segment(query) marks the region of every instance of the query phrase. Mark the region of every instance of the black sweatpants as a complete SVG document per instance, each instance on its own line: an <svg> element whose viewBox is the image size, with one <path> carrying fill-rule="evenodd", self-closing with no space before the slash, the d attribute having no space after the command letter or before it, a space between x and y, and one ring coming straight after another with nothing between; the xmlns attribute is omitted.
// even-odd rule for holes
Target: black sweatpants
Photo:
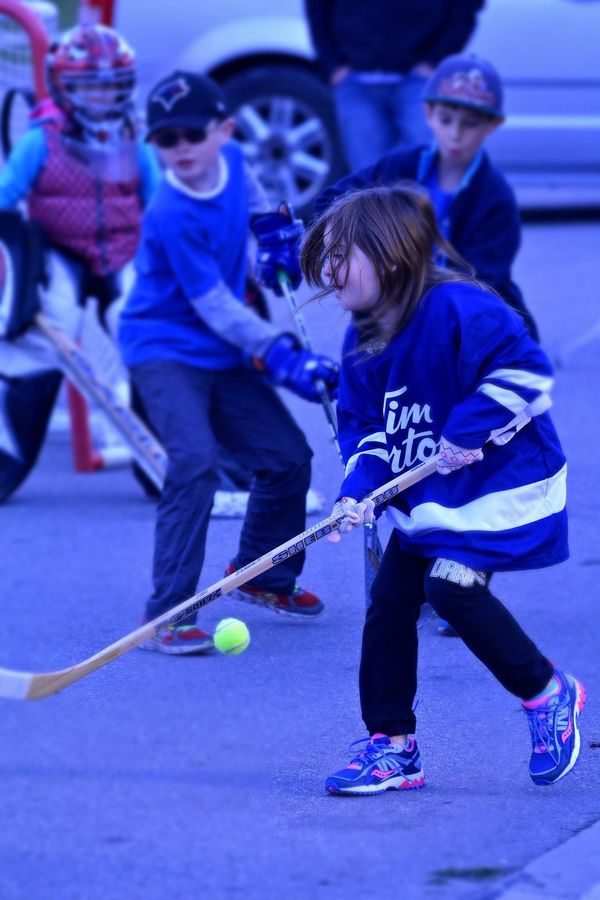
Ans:
<svg viewBox="0 0 600 900"><path fill-rule="evenodd" d="M248 506L234 563L236 569L244 566L305 529L306 494L310 485L312 453L302 432L275 391L257 371L240 368L221 371L204 370L169 359L134 366L130 372L151 424L166 449L169 461L164 485L157 509L153 566L154 594L145 607L149 620L163 613L195 592L203 563L210 512L219 482L218 446L222 446L253 475ZM289 594L304 564L304 554L297 554L249 582L260 589ZM230 560L223 547L222 569Z"/></svg>
<svg viewBox="0 0 600 900"><path fill-rule="evenodd" d="M417 686L418 620L422 604L428 601L439 615L451 625L469 648L507 690L521 699L529 699L542 691L552 676L553 668L506 608L489 590L490 575L446 559L430 559L409 555L401 549L397 534L393 531L372 588L372 601L366 613L360 669L360 696L363 720L370 734L379 732L389 735L414 734L416 723L413 707Z"/></svg>

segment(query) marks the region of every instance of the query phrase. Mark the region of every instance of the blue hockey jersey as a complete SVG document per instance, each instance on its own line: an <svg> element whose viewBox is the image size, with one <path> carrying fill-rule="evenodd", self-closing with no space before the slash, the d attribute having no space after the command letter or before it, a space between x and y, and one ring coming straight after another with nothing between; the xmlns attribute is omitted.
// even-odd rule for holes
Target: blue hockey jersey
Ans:
<svg viewBox="0 0 600 900"><path fill-rule="evenodd" d="M471 283L449 282L435 286L426 295L411 321L380 353L357 350L359 335L356 325L349 327L344 346L338 413L340 436L347 471L339 496L360 497L438 452L441 435L462 448L483 448L484 459L444 477L436 473L403 492L387 510L405 551L420 556L449 558L478 570L493 571L527 569L551 565L568 558L565 458L547 410L553 378L550 363L538 344L530 338L520 318L499 298Z"/></svg>

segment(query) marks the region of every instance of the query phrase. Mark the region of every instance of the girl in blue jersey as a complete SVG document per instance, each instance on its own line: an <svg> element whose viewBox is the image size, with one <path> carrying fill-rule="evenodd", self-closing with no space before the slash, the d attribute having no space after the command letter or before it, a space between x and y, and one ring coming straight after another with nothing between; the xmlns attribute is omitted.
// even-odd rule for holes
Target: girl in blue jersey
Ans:
<svg viewBox="0 0 600 900"><path fill-rule="evenodd" d="M433 262L436 246L452 254L437 230L432 206L419 190L402 185L357 191L337 200L309 229L302 251L302 266L307 279L353 314L344 345L338 410L340 437L347 468L338 503L348 514L345 531L373 517L372 504L356 501L378 486L439 452L438 472L403 492L387 510L394 529L373 587L364 627L360 673L362 715L369 734L350 763L325 781L329 793L369 794L424 785L424 775L414 735L416 723L413 708L417 684L417 622L422 603L429 602L508 691L519 697L528 716L533 746L529 772L535 784L550 784L562 778L575 764L581 743L576 720L584 704L585 690L578 680L554 667L490 590L492 572L546 567L568 558L564 456L548 413L552 368L539 346L528 334L519 316L495 295L467 276L436 268Z"/></svg>

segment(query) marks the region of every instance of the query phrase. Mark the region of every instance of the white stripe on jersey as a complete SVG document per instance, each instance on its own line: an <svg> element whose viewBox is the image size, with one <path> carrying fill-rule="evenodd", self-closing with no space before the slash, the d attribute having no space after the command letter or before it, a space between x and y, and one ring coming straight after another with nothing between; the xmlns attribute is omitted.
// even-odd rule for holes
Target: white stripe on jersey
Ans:
<svg viewBox="0 0 600 900"><path fill-rule="evenodd" d="M554 377L519 369L500 368L486 375L484 381L491 379L506 381L518 386L540 391L542 393L550 391L554 383Z"/></svg>
<svg viewBox="0 0 600 900"><path fill-rule="evenodd" d="M483 382L477 389L477 393L482 393L489 397L500 405L506 408L513 413L516 414L524 410L529 403L518 394L505 388Z"/></svg>
<svg viewBox="0 0 600 900"><path fill-rule="evenodd" d="M357 447L361 447L366 443L378 443L386 445L387 441L385 430L368 435L360 440Z"/></svg>
<svg viewBox="0 0 600 900"><path fill-rule="evenodd" d="M361 451L356 453L349 458L345 468L345 473L347 477L355 468L359 457L365 455L374 455L384 459L387 463L389 460L389 453L387 447L386 435L384 431L380 431L368 435L362 438L357 445L357 449L371 443L381 445L380 447Z"/></svg>
<svg viewBox="0 0 600 900"><path fill-rule="evenodd" d="M370 455L377 456L384 460L387 463L389 463L389 454L387 449L373 449L371 450L364 451L355 454L349 458L345 468L345 475L348 476L355 468L358 462L358 459L362 456L366 456Z"/></svg>
<svg viewBox="0 0 600 900"><path fill-rule="evenodd" d="M512 489L489 493L457 508L449 508L434 502L426 502L414 507L409 517L396 507L388 507L387 515L391 522L405 534L409 535L432 530L443 530L457 532L479 531L490 532L500 532L539 521L563 510L566 503L566 476L567 468L566 463L556 474L547 479Z"/></svg>

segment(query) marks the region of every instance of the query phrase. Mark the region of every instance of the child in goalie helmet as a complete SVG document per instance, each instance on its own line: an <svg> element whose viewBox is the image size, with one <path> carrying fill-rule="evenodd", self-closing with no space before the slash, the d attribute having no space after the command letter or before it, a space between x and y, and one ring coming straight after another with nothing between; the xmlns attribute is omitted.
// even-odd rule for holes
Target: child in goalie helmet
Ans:
<svg viewBox="0 0 600 900"><path fill-rule="evenodd" d="M47 82L53 103L50 114L32 118L32 126L17 142L0 174L0 210L12 210L25 200L29 220L41 229L47 250L46 264L47 282L41 295L43 313L71 338L78 337L83 306L90 296L97 300L102 320L114 329L118 303L131 279L131 262L138 243L141 213L160 177L156 157L136 133L133 101L136 81L135 54L124 38L111 28L97 25L74 27L50 47L47 57ZM26 477L37 459L62 376L52 347L19 307L18 299L29 293L27 281L35 261L29 260L29 265L15 266L14 307L0 326L0 389L3 395L4 440L0 445L0 500L6 499ZM10 251L19 223L15 213L0 215L1 236Z"/></svg>

